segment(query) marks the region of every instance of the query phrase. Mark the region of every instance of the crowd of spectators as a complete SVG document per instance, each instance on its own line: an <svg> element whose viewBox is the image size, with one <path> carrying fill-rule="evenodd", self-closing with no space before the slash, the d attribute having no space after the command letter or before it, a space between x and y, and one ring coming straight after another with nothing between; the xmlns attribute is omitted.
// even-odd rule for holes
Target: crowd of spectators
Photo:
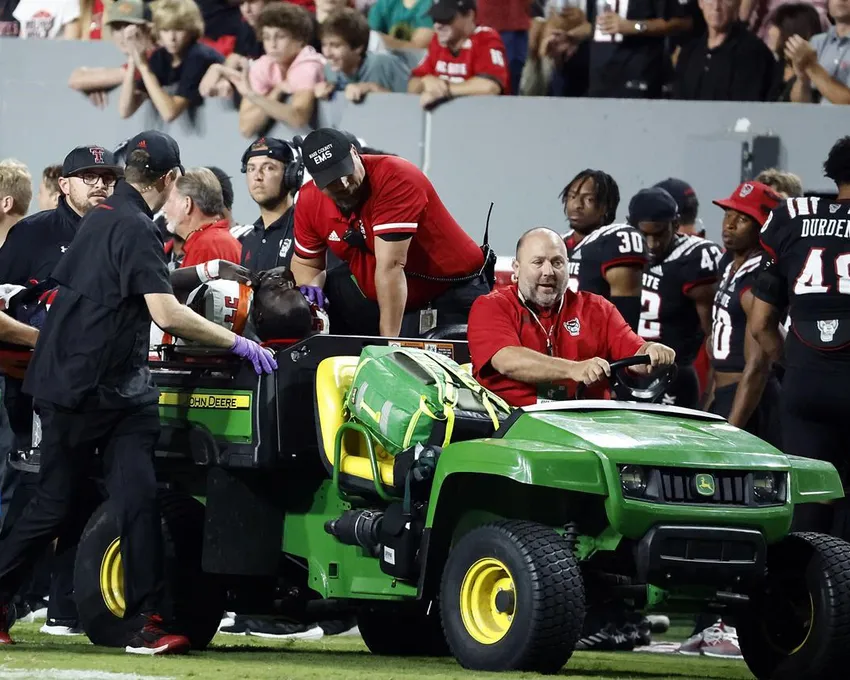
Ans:
<svg viewBox="0 0 850 680"><path fill-rule="evenodd" d="M0 36L28 39L111 40L127 59L117 69L95 66L75 69L69 84L103 108L111 92L117 92L120 116L130 118L147 99L165 121L171 121L214 97L230 101L238 112L240 131L251 138L276 120L298 128L310 124L317 101L341 96L353 103L383 92L419 93L423 107L431 108L460 96L504 95L791 102L850 104L850 0L361 0L0 0Z"/></svg>

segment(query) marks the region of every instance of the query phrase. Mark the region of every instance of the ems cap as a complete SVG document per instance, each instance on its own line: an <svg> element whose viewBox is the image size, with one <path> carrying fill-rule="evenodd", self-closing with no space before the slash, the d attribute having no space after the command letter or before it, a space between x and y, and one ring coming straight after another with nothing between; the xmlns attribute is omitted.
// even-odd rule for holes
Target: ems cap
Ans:
<svg viewBox="0 0 850 680"><path fill-rule="evenodd" d="M150 155L150 160L145 166L147 170L164 174L174 168L179 168L185 175L185 171L181 163L179 147L177 143L170 135L154 130L148 130L137 135L128 141L125 151L128 162L134 150L144 150Z"/></svg>
<svg viewBox="0 0 850 680"><path fill-rule="evenodd" d="M427 14L435 21L443 24L450 23L458 13L465 13L471 10L477 9L475 0L436 0Z"/></svg>
<svg viewBox="0 0 850 680"><path fill-rule="evenodd" d="M242 168L242 173L246 172L246 167L247 161L251 158L262 156L271 158L279 161L285 164L294 160L295 153L291 145L280 139L269 137L261 137L251 144L244 153L241 160Z"/></svg>
<svg viewBox="0 0 850 680"><path fill-rule="evenodd" d="M720 200L714 200L713 203L724 209L732 209L751 217L762 227L771 212L783 199L771 188L759 182L752 181L743 183L737 187L729 198Z"/></svg>
<svg viewBox="0 0 850 680"><path fill-rule="evenodd" d="M74 149L65 157L62 168L62 177L68 177L86 170L100 169L111 170L120 175L122 167L117 163L113 153L101 146L82 146Z"/></svg>
<svg viewBox="0 0 850 680"><path fill-rule="evenodd" d="M630 224L636 226L641 222L670 222L678 218L678 206L673 197L664 189L656 187L641 190L630 200L628 212L628 220Z"/></svg>
<svg viewBox="0 0 850 680"><path fill-rule="evenodd" d="M105 13L105 17L104 25L109 25L115 23L140 24L144 24L152 22L152 16L148 5L138 0L119 0L108 7Z"/></svg>
<svg viewBox="0 0 850 680"><path fill-rule="evenodd" d="M310 133L304 140L302 144L302 156L305 167L319 189L323 189L334 181L343 177L354 173L354 164L350 151L353 144L347 133L331 128L321 128Z"/></svg>

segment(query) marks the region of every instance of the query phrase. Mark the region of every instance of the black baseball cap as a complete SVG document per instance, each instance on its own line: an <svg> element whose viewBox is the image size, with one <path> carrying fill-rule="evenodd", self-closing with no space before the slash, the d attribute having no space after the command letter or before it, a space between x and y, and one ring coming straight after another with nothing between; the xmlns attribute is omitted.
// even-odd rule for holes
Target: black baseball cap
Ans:
<svg viewBox="0 0 850 680"><path fill-rule="evenodd" d="M628 215L628 220L631 225L636 226L641 222L670 222L678 218L678 207L674 198L664 189L656 186L638 191L632 198L629 204Z"/></svg>
<svg viewBox="0 0 850 680"><path fill-rule="evenodd" d="M181 163L179 146L173 138L165 133L154 130L148 130L137 135L129 140L125 149L126 158L129 159L134 150L144 150L149 154L150 160L144 167L153 172L159 172L164 174L174 168L179 168L181 172L185 174L185 169Z"/></svg>
<svg viewBox="0 0 850 680"><path fill-rule="evenodd" d="M113 153L101 146L81 146L75 148L65 157L62 168L62 177L68 177L87 170L103 169L111 170L119 174L123 168L117 163Z"/></svg>
<svg viewBox="0 0 850 680"><path fill-rule="evenodd" d="M465 13L471 10L477 9L475 0L435 0L435 1L428 13L433 20L443 24L451 22L458 13Z"/></svg>
<svg viewBox="0 0 850 680"><path fill-rule="evenodd" d="M655 187L661 188L667 191L673 198L676 202L680 214L684 214L688 213L690 207L690 212L696 213L699 204L694 190L692 186L683 180L671 177L656 184Z"/></svg>
<svg viewBox="0 0 850 680"><path fill-rule="evenodd" d="M246 166L247 162L250 158L262 156L271 158L284 163L288 163L294 160L295 154L292 146L286 142L280 139L271 137L261 137L251 144L243 154L241 162L242 166L242 173L246 172Z"/></svg>
<svg viewBox="0 0 850 680"><path fill-rule="evenodd" d="M319 189L323 189L332 182L342 177L353 174L354 170L354 164L350 151L353 143L346 132L330 128L321 128L311 132L302 142L302 156L305 167Z"/></svg>
<svg viewBox="0 0 850 680"><path fill-rule="evenodd" d="M232 209L234 198L234 191L230 176L222 169L216 166L207 166L207 169L211 171L216 177L221 185L223 201L225 206L228 210Z"/></svg>

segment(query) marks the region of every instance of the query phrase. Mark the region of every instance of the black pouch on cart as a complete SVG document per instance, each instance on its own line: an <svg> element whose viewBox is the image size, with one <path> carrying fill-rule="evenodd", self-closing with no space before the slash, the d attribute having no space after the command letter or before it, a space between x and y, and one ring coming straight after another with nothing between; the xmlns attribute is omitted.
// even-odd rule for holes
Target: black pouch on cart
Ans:
<svg viewBox="0 0 850 680"><path fill-rule="evenodd" d="M393 503L386 510L380 529L380 566L383 573L405 580L414 580L418 577L417 558L424 522L421 518L405 513L402 503Z"/></svg>

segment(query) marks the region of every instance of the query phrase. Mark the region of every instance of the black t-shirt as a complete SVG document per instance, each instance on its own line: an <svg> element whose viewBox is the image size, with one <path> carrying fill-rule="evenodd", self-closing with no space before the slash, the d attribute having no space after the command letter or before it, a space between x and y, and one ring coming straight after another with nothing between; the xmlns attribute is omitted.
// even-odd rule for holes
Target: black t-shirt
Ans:
<svg viewBox="0 0 850 680"><path fill-rule="evenodd" d="M242 266L254 272L264 271L280 266L289 266L294 252L294 212L296 208L292 207L266 229L261 218L254 223L254 229L242 238Z"/></svg>
<svg viewBox="0 0 850 680"><path fill-rule="evenodd" d="M151 318L144 300L144 294L167 294L172 292L162 241L152 219L152 215L140 194L125 182L119 181L112 196L88 213L82 221L76 238L53 273L59 289L41 332L24 384L24 391L36 398L75 410L123 409L158 403L158 391L151 378L148 361Z"/></svg>
<svg viewBox="0 0 850 680"><path fill-rule="evenodd" d="M693 363L704 340L704 335L694 301L686 294L698 286L715 283L718 279L718 264L722 251L716 244L696 236L676 235L669 254L659 263L648 265L643 275L642 308L638 334L646 340L657 341L675 349L677 364L688 365Z"/></svg>
<svg viewBox="0 0 850 680"><path fill-rule="evenodd" d="M19 3L19 0L0 0L0 38L5 37L17 37L20 33L20 23L14 18L13 13Z"/></svg>
<svg viewBox="0 0 850 680"><path fill-rule="evenodd" d="M75 237L81 218L67 205L65 197L60 197L58 207L52 210L42 211L20 221L11 229L3 246L0 250L0 282L20 285L24 285L33 280L41 282L47 280Z"/></svg>
<svg viewBox="0 0 850 680"><path fill-rule="evenodd" d="M781 302L789 305L791 328L786 340L786 365L804 368L835 366L838 362L845 371L850 365L850 251L850 202L814 197L789 198L774 210L761 231L762 244L774 262L774 270L784 288Z"/></svg>
<svg viewBox="0 0 850 680"><path fill-rule="evenodd" d="M734 272L734 261L729 262L721 273L721 277L715 297L712 313L712 365L716 371L727 372L742 372L745 366L744 347L746 332L747 316L741 304L741 297L753 287L765 253L759 252L748 259Z"/></svg>
<svg viewBox="0 0 850 680"><path fill-rule="evenodd" d="M236 54L253 59L257 59L264 54L264 49L261 41L258 40L255 30L246 22L243 20L238 29L234 51Z"/></svg>
<svg viewBox="0 0 850 680"><path fill-rule="evenodd" d="M598 97L625 96L629 94L635 97L659 97L667 70L665 38L640 35L620 36L620 41L616 40L617 36L605 36L595 28L597 10L595 2L588 2L588 20L594 28L590 57L590 85L589 96ZM677 0L608 0L613 10L630 21L637 22L660 18L667 19L688 16L688 8Z"/></svg>
<svg viewBox="0 0 850 680"><path fill-rule="evenodd" d="M157 48L149 58L149 66L164 90L173 96L179 96L189 100L191 106L198 106L203 100L198 89L201 81L209 67L215 63L224 63L224 58L220 53L208 46L200 43L193 43L187 50L180 64L175 68L172 64L172 55L164 48ZM142 82L138 81L139 88L145 90Z"/></svg>
<svg viewBox="0 0 850 680"><path fill-rule="evenodd" d="M677 62L672 96L677 99L727 101L768 101L775 87L776 69L774 56L761 39L749 32L744 24L735 24L725 40L719 47L708 50L706 34L692 40L683 46Z"/></svg>
<svg viewBox="0 0 850 680"><path fill-rule="evenodd" d="M640 233L632 226L625 224L612 224L597 229L585 237L576 246L573 231L565 238L569 259L569 277L568 284L571 290L591 292L610 298L610 286L605 278L606 272L611 268L619 266L638 266L643 269L647 261L644 241Z"/></svg>

